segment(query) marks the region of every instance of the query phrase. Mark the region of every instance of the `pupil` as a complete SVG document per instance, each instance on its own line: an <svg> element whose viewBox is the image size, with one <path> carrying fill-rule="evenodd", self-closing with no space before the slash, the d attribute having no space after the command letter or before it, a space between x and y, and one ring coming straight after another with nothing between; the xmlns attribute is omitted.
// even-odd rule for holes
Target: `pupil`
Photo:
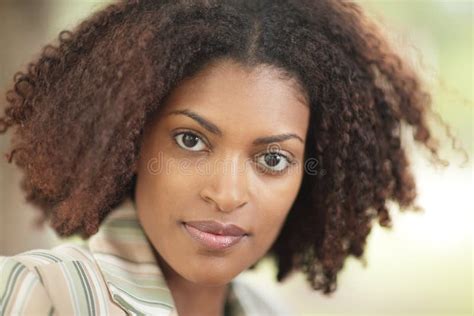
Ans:
<svg viewBox="0 0 474 316"><path fill-rule="evenodd" d="M278 155L274 154L270 154L265 157L265 161L268 165L273 166L277 165L280 160L280 157Z"/></svg>
<svg viewBox="0 0 474 316"><path fill-rule="evenodd" d="M196 143L196 139L198 138L190 134L185 134L184 137L183 142L186 146L191 147L193 147Z"/></svg>

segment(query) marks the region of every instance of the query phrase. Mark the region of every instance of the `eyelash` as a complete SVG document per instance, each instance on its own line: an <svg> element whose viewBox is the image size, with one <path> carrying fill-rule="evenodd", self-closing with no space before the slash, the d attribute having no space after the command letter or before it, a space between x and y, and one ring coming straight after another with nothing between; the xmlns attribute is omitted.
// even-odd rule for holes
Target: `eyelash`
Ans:
<svg viewBox="0 0 474 316"><path fill-rule="evenodd" d="M275 154L280 157L284 159L288 162L288 166L281 170L275 170L270 168L264 167L266 171L267 172L271 174L278 174L282 173L286 170L292 165L296 163L294 159L293 159L289 156L284 154L272 151L272 152L269 151L264 153L257 156L255 157L263 157L266 155L271 154ZM194 132L183 130L176 132L172 134L172 137L176 145L183 149L187 151L195 152L199 152L201 150L189 150L188 148L181 146L178 140L177 141L177 136L183 135L189 135L193 136L197 138L206 146L210 147L202 138L201 136Z"/></svg>

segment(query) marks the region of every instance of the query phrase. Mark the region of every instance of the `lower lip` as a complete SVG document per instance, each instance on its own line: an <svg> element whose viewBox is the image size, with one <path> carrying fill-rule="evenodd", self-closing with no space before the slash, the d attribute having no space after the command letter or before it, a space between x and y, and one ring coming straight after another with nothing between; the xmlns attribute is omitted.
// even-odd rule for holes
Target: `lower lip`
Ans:
<svg viewBox="0 0 474 316"><path fill-rule="evenodd" d="M194 227L190 226L183 222L185 228L192 238L207 248L214 250L223 250L231 247L239 243L246 235L236 236L221 235L217 235L210 233L204 232Z"/></svg>

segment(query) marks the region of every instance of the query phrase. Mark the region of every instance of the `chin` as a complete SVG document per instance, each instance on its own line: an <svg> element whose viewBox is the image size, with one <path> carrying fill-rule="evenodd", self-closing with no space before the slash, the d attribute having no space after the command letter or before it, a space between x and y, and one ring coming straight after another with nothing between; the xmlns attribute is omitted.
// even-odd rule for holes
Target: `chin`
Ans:
<svg viewBox="0 0 474 316"><path fill-rule="evenodd" d="M224 286L228 284L232 281L232 278L228 279L220 279L216 277L209 276L209 277L198 278L194 280L189 280L192 282L199 285L207 287L220 287Z"/></svg>
<svg viewBox="0 0 474 316"><path fill-rule="evenodd" d="M187 279L191 282L205 286L214 287L223 286L231 282L236 275L229 273L222 273L215 269L206 268L206 269L202 268L193 275L190 275Z"/></svg>

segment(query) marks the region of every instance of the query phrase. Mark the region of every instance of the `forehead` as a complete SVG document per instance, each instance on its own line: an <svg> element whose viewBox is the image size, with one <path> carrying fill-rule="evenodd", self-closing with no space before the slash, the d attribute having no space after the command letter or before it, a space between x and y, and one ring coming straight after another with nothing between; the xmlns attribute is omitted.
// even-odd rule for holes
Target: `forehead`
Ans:
<svg viewBox="0 0 474 316"><path fill-rule="evenodd" d="M304 96L300 91L294 80L283 78L280 72L272 68L265 66L249 69L232 60L224 60L210 65L195 75L180 82L171 92L164 105L164 115L178 109L190 109L201 114L218 125L224 130L228 129L237 124L241 127L251 130L257 129L261 132L268 132L278 130L285 132L296 132L304 138L309 117L309 107Z"/></svg>

